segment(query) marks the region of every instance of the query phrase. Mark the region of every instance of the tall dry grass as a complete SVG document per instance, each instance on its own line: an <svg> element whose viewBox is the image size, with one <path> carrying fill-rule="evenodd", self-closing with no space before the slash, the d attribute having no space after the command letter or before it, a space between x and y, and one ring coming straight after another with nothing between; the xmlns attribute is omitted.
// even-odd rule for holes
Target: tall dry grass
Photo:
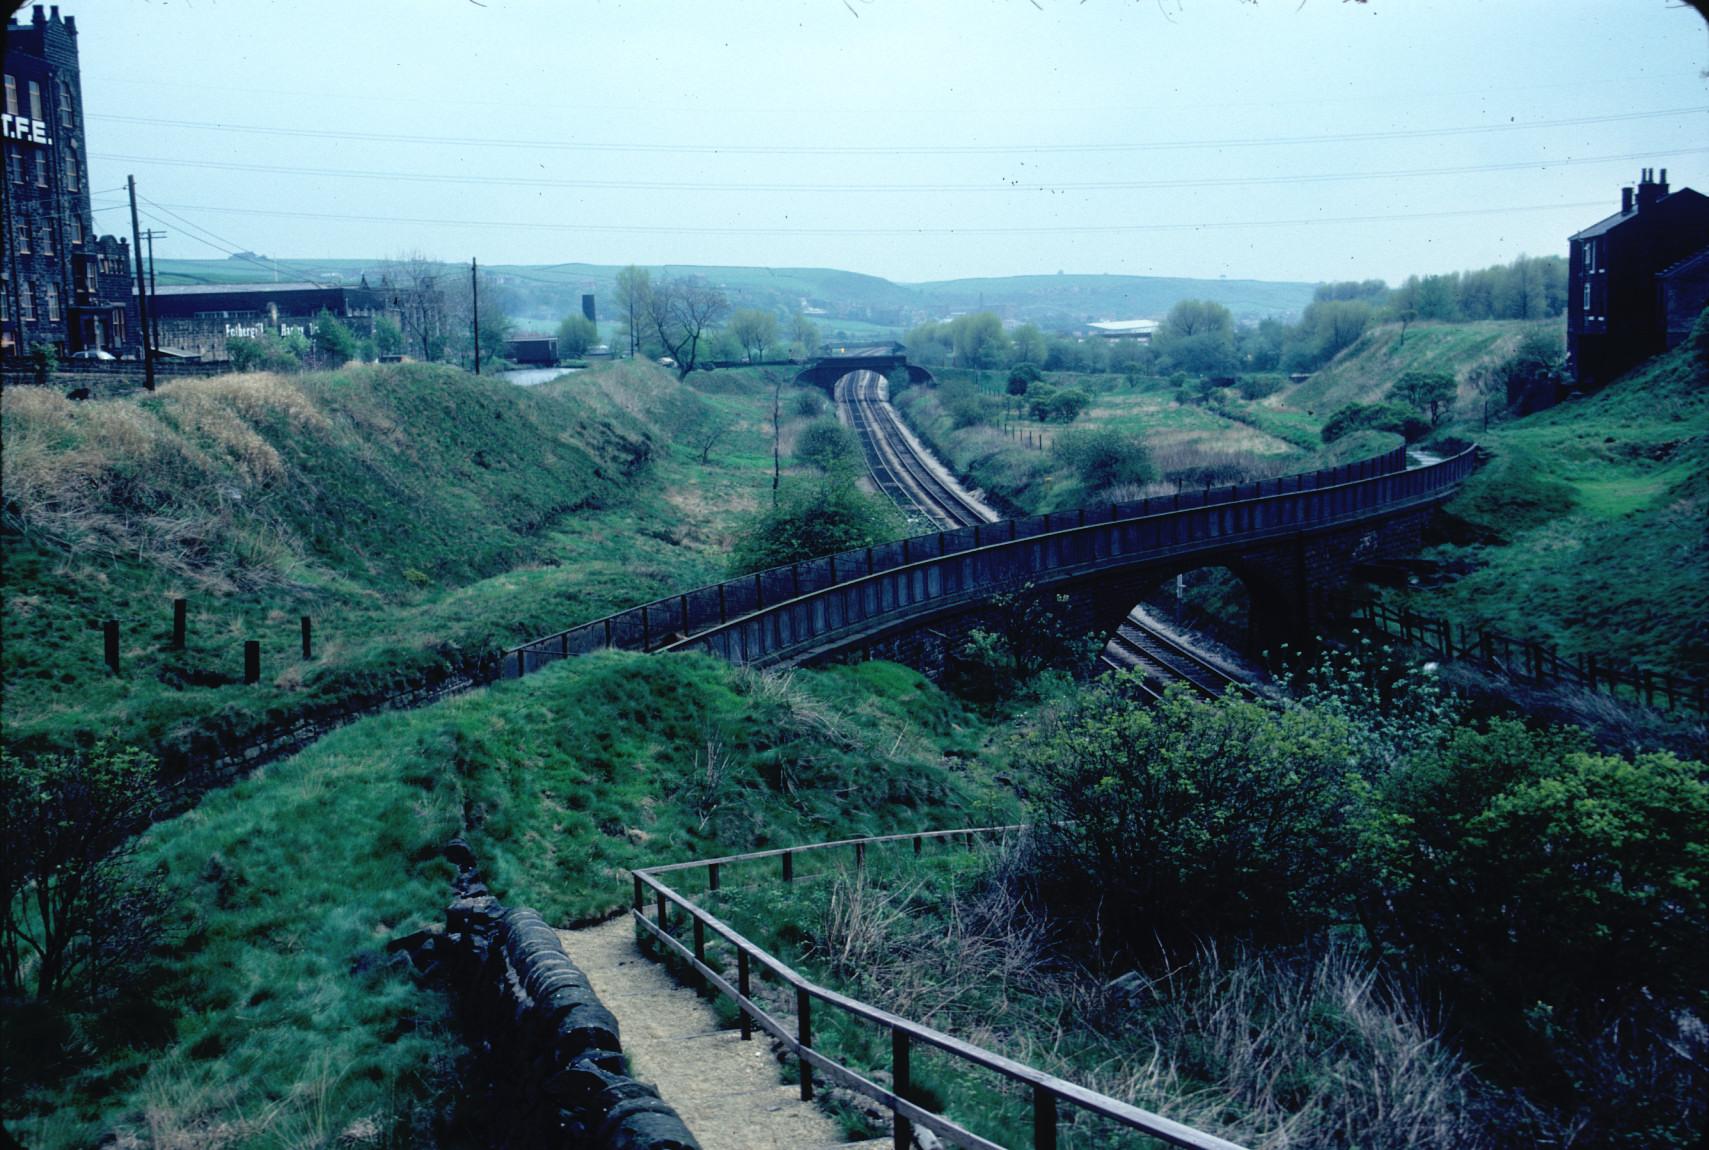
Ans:
<svg viewBox="0 0 1709 1150"><path fill-rule="evenodd" d="M327 418L294 381L274 375L253 374L177 381L163 385L155 395L74 402L46 389L10 388L0 398L0 483L4 490L3 523L8 532L37 536L83 558L143 559L196 583L220 587L268 585L288 579L296 553L285 526L269 511L269 501L291 478L276 442L285 436L324 435L330 426Z"/></svg>
<svg viewBox="0 0 1709 1150"><path fill-rule="evenodd" d="M1369 963L1348 947L1331 946L1315 954L1267 955L1206 945L1188 962L1155 973L1095 971L1075 961L1051 943L1050 928L1023 898L1027 845L1008 847L979 886L921 915L921 880L883 884L862 871L837 876L827 894L813 948L837 981L862 998L1091 1088L1260 1150L1349 1150L1356 1147L1409 1147L1471 1150L1492 1144L1486 1093L1417 999L1381 979Z"/></svg>

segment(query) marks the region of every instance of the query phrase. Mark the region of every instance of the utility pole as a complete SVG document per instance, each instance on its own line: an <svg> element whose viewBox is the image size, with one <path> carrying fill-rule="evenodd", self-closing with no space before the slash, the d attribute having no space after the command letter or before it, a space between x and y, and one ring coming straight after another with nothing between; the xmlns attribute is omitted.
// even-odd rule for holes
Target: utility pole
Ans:
<svg viewBox="0 0 1709 1150"><path fill-rule="evenodd" d="M472 312L474 343L474 371L477 376L481 375L480 366L480 345L478 285L478 267L477 260L471 257Z"/></svg>
<svg viewBox="0 0 1709 1150"><path fill-rule="evenodd" d="M126 177L133 227L133 249L135 253L137 290L144 361L145 389L151 392L155 390L155 367L150 329L150 318L146 288L147 280L144 275L143 256L137 205L134 174Z"/></svg>
<svg viewBox="0 0 1709 1150"><path fill-rule="evenodd" d="M158 348L160 344L158 304L157 299L157 287L153 243L154 238L167 238L167 233L152 228L144 230L143 236L147 244L148 286L152 324L151 330L154 347Z"/></svg>

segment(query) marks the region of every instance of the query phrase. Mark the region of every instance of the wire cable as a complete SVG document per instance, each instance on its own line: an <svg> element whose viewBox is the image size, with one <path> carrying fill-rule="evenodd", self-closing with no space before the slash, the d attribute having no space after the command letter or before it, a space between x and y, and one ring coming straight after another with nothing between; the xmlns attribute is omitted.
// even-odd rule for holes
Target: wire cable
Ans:
<svg viewBox="0 0 1709 1150"><path fill-rule="evenodd" d="M321 178L342 178L408 182L511 186L544 188L757 193L906 192L963 192L1046 193L1259 186L1464 175L1651 160L1709 154L1709 146L1658 151L1440 167L1287 175L1049 183L996 182L972 184L786 184L577 179L527 177L438 175L432 173L307 167L177 159L123 154L96 154L95 158L117 162L151 164L170 167L251 172Z"/></svg>
<svg viewBox="0 0 1709 1150"><path fill-rule="evenodd" d="M1076 144L1044 143L988 145L867 146L754 144L742 145L621 143L485 137L461 137L346 131L169 119L105 113L91 114L89 118L111 122L262 135L452 146L593 152L618 152L680 154L742 154L895 156L911 154L946 155L1037 153L1097 153L1325 144L1378 140L1433 138L1624 122L1709 113L1709 105L1640 112L1618 113L1551 120L1418 129L1393 129L1311 136L1257 137L1183 141L1159 141Z"/></svg>
<svg viewBox="0 0 1709 1150"><path fill-rule="evenodd" d="M1414 213L1306 217L1272 220L1084 225L853 228L849 227L706 227L690 225L614 225L483 220L305 212L281 209L245 208L179 204L182 210L285 218L477 228L612 234L726 235L820 235L843 236L904 235L988 235L1149 232L1264 228L1383 222L1572 210L1602 206L1602 201L1581 201L1550 204L1462 209Z"/></svg>

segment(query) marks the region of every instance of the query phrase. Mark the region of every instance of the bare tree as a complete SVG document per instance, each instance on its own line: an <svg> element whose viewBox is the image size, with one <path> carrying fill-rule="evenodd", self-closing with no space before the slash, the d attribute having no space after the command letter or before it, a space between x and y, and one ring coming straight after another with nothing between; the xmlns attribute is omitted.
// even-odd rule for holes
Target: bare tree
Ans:
<svg viewBox="0 0 1709 1150"><path fill-rule="evenodd" d="M447 275L454 275L440 262L415 249L389 259L384 266L382 283L386 290L388 303L398 311L406 340L419 349L421 360L432 362L443 353L447 327L450 317L446 293Z"/></svg>
<svg viewBox="0 0 1709 1150"><path fill-rule="evenodd" d="M624 316L627 329L630 356L635 355L639 349L641 325L648 312L648 301L652 293L651 277L647 270L629 264L617 273L615 288L619 309Z"/></svg>
<svg viewBox="0 0 1709 1150"><path fill-rule="evenodd" d="M700 449L700 460L702 464L709 464L709 455L712 448L729 431L729 425L721 420L716 420L702 427L695 437L694 442Z"/></svg>
<svg viewBox="0 0 1709 1150"><path fill-rule="evenodd" d="M685 378L694 369L701 344L710 330L728 310L727 300L718 288L697 278L662 279L651 291L647 300L647 315L650 325L666 351L674 361L680 378Z"/></svg>

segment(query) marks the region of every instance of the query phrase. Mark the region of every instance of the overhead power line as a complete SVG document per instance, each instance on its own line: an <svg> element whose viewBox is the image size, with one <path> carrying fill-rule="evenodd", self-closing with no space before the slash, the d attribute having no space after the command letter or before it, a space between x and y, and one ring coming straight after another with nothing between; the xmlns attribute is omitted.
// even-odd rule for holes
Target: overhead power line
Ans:
<svg viewBox="0 0 1709 1150"><path fill-rule="evenodd" d="M1482 134L1633 121L1709 113L1709 105L1525 122L1512 121L1455 127L1374 130L1326 135L1232 138L1185 141L1104 142L1081 144L1047 143L888 146L749 144L670 144L491 138L346 131L169 119L101 113L89 116L102 121L262 135L452 146L593 152L688 154L882 155L886 157L905 154L944 155L1035 153L1093 153L1324 144Z"/></svg>
<svg viewBox="0 0 1709 1150"><path fill-rule="evenodd" d="M1271 220L1081 225L930 227L705 227L690 225L611 225L482 220L304 212L284 209L241 208L206 205L172 205L183 210L274 217L339 221L582 233L720 235L821 235L844 236L900 235L983 235L1152 232L1266 228L1398 221L1585 209L1603 206L1601 200L1565 203L1355 216L1320 216Z"/></svg>
<svg viewBox="0 0 1709 1150"><path fill-rule="evenodd" d="M1709 146L1622 154L1434 167L1312 174L1046 183L1001 180L981 183L929 184L817 184L743 183L507 177L485 173L466 176L415 172L307 167L96 153L95 158L114 162L155 164L170 167L238 171L326 178L370 179L387 181L556 188L685 191L818 193L823 192L972 192L1043 193L1255 186L1477 174L1660 159L1709 153Z"/></svg>
<svg viewBox="0 0 1709 1150"><path fill-rule="evenodd" d="M239 245L215 232L186 218L166 205L138 196L143 203L169 216L190 233L191 237L232 257L269 272L276 276L283 271L319 286L323 286L308 273L264 257L256 257L241 249ZM161 223L168 222L148 211L151 219Z"/></svg>

